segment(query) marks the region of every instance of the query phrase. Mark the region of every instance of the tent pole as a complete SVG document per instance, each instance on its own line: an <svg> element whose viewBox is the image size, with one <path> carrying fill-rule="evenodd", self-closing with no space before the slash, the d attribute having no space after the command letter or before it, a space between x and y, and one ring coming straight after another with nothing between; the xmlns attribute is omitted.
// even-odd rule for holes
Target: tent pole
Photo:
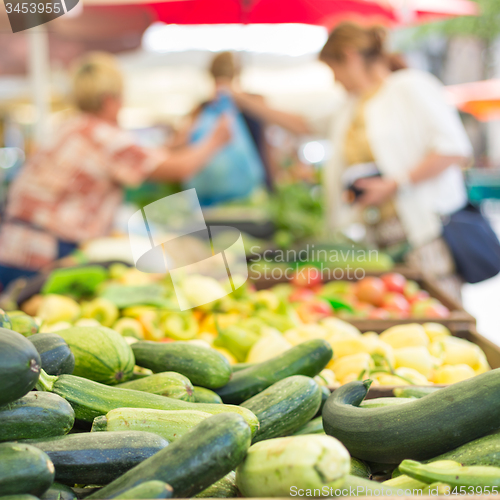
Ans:
<svg viewBox="0 0 500 500"><path fill-rule="evenodd" d="M29 47L29 72L31 83L32 100L36 111L36 115L34 127L34 141L36 145L43 145L47 138L47 132L48 120L50 112L50 67L48 37L47 29L43 24L28 31Z"/></svg>

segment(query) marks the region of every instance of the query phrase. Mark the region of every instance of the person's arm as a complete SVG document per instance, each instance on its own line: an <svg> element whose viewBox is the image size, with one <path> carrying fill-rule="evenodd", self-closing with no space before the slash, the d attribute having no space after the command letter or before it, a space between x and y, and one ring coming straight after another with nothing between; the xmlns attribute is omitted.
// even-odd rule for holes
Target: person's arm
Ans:
<svg viewBox="0 0 500 500"><path fill-rule="evenodd" d="M277 125L282 127L297 135L303 135L310 134L311 130L305 118L299 115L278 110L272 108L267 105L264 99L249 94L237 92L233 92L233 98L240 109L248 113L265 122Z"/></svg>
<svg viewBox="0 0 500 500"><path fill-rule="evenodd" d="M231 137L231 133L229 127L229 121L227 117L223 117L218 123L213 133L205 139L194 145L187 146L181 149L173 150L163 162L149 175L149 179L166 182L173 182L187 179L202 169L215 153L229 141Z"/></svg>

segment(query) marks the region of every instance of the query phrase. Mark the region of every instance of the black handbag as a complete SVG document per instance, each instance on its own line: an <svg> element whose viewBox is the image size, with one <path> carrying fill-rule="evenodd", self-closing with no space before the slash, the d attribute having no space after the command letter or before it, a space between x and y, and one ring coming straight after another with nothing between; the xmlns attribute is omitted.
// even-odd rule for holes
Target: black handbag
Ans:
<svg viewBox="0 0 500 500"><path fill-rule="evenodd" d="M483 215L479 209L470 204L443 220L443 237L449 247L455 262L456 269L459 275L468 283L477 283L491 278L500 273L500 243L497 236L488 221Z"/></svg>

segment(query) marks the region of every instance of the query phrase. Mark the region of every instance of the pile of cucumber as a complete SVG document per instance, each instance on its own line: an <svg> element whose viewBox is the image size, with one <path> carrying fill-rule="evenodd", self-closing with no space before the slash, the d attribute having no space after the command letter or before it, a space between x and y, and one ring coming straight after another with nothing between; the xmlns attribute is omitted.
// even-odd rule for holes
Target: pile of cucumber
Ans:
<svg viewBox="0 0 500 500"><path fill-rule="evenodd" d="M369 381L351 382L331 394L314 379L329 362L333 354L330 345L322 339L309 340L268 361L233 371L225 358L215 350L186 342L164 343L140 341L130 345L105 327L77 327L51 334L37 334L27 337L6 328L0 328L0 500L27 500L126 499L315 496L398 495L398 490L445 494L453 488L500 488L500 372L495 370L441 390L397 394L412 397L397 405L386 399L365 403ZM394 471L394 478L381 483L372 480L373 475L387 475Z"/></svg>

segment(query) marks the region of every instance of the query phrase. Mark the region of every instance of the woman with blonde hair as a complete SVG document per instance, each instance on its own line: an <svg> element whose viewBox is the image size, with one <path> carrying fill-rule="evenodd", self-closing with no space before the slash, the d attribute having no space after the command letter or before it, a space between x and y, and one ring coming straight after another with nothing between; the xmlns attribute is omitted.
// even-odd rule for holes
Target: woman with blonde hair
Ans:
<svg viewBox="0 0 500 500"><path fill-rule="evenodd" d="M298 133L315 132L331 139L332 155L324 171L325 199L329 229L333 230L345 228L353 221L363 221L380 248L410 245L407 261L424 272L439 279L450 292L459 293L459 282L454 273L454 263L449 249L441 236L443 228L442 219L466 207L467 197L461 169L470 162L472 148L457 112L445 100L442 84L433 76L424 72L406 68L401 58L390 54L387 48L385 30L379 27L365 28L352 23L343 23L332 31L319 57L333 72L336 80L345 90L344 98L333 108L325 107L325 114L309 119L276 111L250 100L245 96L236 96L239 105L266 119Z"/></svg>
<svg viewBox="0 0 500 500"><path fill-rule="evenodd" d="M9 189L7 204L0 228L0 284L4 286L17 277L30 275L69 253L81 242L105 235L110 231L117 210L122 200L123 186L137 186L147 179L163 181L178 181L194 175L231 138L227 121L223 118L210 136L195 145L170 152L165 149L147 149L136 145L132 137L118 126L118 114L121 108L124 83L121 72L113 56L103 53L89 53L78 63L73 75L73 99L79 113L64 123L46 146L38 151L27 163Z"/></svg>

